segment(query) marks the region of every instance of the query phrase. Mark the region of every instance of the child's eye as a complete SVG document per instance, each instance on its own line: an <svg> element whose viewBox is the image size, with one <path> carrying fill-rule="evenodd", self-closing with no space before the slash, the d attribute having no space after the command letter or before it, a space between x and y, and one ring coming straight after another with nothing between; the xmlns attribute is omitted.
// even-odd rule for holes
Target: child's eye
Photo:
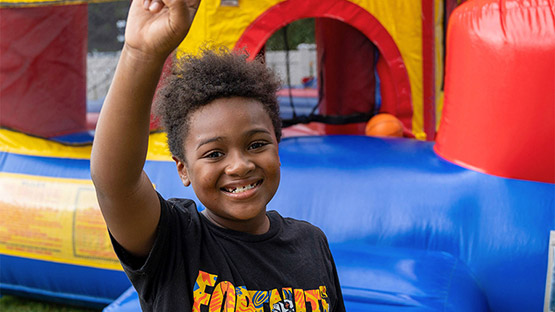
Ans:
<svg viewBox="0 0 555 312"><path fill-rule="evenodd" d="M260 148L268 144L265 142L253 142L249 147L250 150L255 149Z"/></svg>
<svg viewBox="0 0 555 312"><path fill-rule="evenodd" d="M218 151L213 151L209 153L208 153L203 157L207 158L217 158L223 156L223 153Z"/></svg>

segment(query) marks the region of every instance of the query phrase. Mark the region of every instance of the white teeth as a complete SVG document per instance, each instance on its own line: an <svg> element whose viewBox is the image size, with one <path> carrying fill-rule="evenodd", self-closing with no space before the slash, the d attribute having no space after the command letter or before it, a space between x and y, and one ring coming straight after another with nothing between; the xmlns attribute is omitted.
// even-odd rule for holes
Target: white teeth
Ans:
<svg viewBox="0 0 555 312"><path fill-rule="evenodd" d="M239 193L243 192L247 190L253 189L257 184L257 182L255 183L241 187L240 187L233 189L226 189L228 192L233 193Z"/></svg>

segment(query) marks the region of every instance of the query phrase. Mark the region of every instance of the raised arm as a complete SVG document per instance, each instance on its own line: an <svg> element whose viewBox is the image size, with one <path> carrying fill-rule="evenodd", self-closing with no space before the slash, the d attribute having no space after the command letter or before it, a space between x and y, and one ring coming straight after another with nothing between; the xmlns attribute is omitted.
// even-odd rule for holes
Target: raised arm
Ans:
<svg viewBox="0 0 555 312"><path fill-rule="evenodd" d="M184 38L188 31L198 4L199 0L134 0L131 5L126 26L125 42L112 83L99 117L91 157L91 175L97 194L98 201L109 230L120 245L135 256L146 256L151 249L160 215L160 204L152 184L143 169L147 153L151 104L165 60Z"/></svg>

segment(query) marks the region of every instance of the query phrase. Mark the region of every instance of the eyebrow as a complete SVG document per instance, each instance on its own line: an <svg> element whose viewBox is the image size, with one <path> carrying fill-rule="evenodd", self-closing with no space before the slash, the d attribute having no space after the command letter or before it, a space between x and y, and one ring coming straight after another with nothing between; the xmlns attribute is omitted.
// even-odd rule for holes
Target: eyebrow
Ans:
<svg viewBox="0 0 555 312"><path fill-rule="evenodd" d="M255 128L250 130L245 133L245 136L251 136L258 133L264 133L270 135L272 134L266 129L264 128Z"/></svg>
<svg viewBox="0 0 555 312"><path fill-rule="evenodd" d="M212 137L214 138L210 138L203 140L197 145L196 150L197 150L204 145L214 142L221 141L223 140L223 137Z"/></svg>
<svg viewBox="0 0 555 312"><path fill-rule="evenodd" d="M206 138L208 139L203 140L197 145L196 150L197 150L204 145L214 142L223 141L225 137L217 136L219 137ZM258 133L262 133L270 135L272 134L266 129L262 128L256 128L250 130L243 134L245 136L252 136Z"/></svg>

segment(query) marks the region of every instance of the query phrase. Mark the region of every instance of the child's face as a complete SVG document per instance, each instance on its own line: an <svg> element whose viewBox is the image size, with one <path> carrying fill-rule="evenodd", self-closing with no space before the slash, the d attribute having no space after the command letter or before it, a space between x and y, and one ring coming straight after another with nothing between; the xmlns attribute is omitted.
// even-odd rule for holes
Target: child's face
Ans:
<svg viewBox="0 0 555 312"><path fill-rule="evenodd" d="M266 206L277 190L280 178L280 166L277 141L270 117L258 101L239 97L218 99L192 113L189 122L189 131L184 143L186 163L176 160L178 171L185 185L191 184L197 196L207 209L208 217L221 226L239 231L254 232L253 226L266 222L265 212Z"/></svg>

